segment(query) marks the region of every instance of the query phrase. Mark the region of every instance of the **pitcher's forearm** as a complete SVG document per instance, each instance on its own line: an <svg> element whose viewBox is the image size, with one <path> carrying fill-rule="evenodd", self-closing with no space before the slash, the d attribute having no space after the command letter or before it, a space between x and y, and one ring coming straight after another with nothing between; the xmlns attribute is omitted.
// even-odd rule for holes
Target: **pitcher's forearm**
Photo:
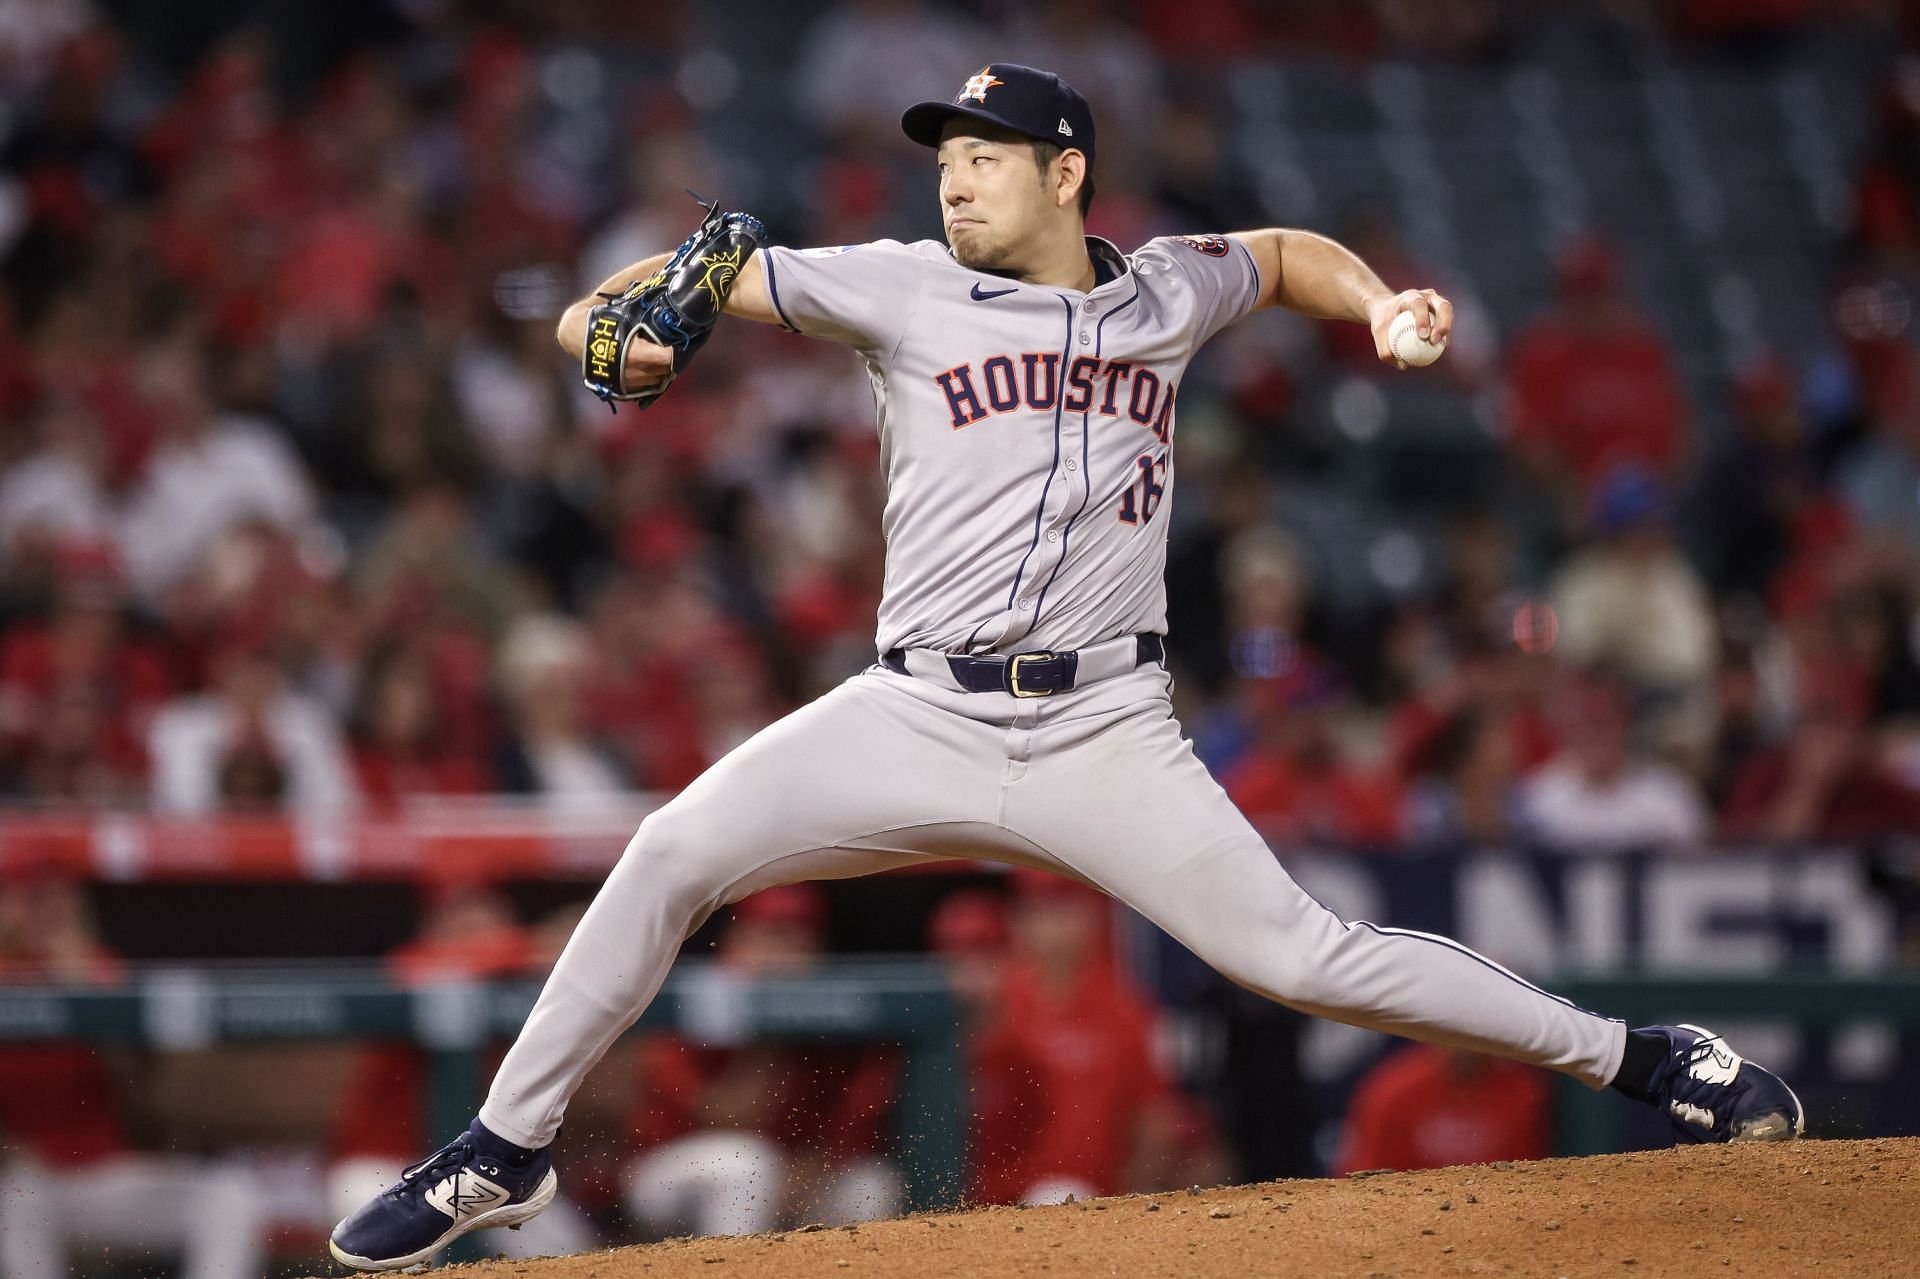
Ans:
<svg viewBox="0 0 1920 1279"><path fill-rule="evenodd" d="M663 266L671 258L671 253L660 253L635 263L610 276L591 294L571 304L563 314L557 326L556 335L559 344L576 360L580 358L584 349L588 314L599 302L601 293L621 293L632 282L645 279Z"/></svg>
<svg viewBox="0 0 1920 1279"><path fill-rule="evenodd" d="M1369 305L1393 294L1372 269L1353 252L1337 242L1314 233L1290 228L1276 228L1244 234L1264 271L1270 269L1261 305L1276 305L1313 317L1366 323L1370 320Z"/></svg>

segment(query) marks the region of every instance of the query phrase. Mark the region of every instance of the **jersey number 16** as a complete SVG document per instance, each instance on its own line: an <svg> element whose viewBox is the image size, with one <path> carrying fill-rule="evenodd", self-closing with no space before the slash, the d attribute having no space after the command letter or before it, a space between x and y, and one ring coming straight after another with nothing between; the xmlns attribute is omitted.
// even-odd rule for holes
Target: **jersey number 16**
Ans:
<svg viewBox="0 0 1920 1279"><path fill-rule="evenodd" d="M1167 466L1166 455L1143 454L1136 459L1139 477L1123 491L1118 517L1121 522L1132 525L1142 524L1150 521L1157 510L1164 494Z"/></svg>

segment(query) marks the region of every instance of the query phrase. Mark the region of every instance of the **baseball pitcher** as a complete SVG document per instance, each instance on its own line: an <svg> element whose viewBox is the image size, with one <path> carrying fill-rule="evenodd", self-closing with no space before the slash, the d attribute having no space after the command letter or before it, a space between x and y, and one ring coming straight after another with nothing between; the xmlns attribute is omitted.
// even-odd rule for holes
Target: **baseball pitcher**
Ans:
<svg viewBox="0 0 1920 1279"><path fill-rule="evenodd" d="M1697 1026L1634 1029L1551 994L1446 938L1343 920L1299 889L1195 756L1170 706L1163 575L1182 379L1197 350L1223 328L1268 307L1368 325L1386 361L1396 317L1409 313L1422 340L1445 342L1453 308L1431 289L1393 293L1350 251L1313 233L1283 229L1157 238L1128 254L1083 230L1098 154L1089 104L1055 74L998 62L970 77L951 99L906 110L903 130L934 153L946 240L764 250L757 221L716 209L677 252L637 263L565 313L558 336L597 395L646 404L692 359L721 312L851 347L871 378L886 482L886 566L874 665L740 746L642 824L569 943L470 1129L335 1228L330 1251L344 1265L378 1271L413 1266L470 1229L524 1222L551 1200L557 1183L548 1147L581 1080L655 995L682 941L718 908L775 884L859 875L937 858L980 857L1070 875L1126 902L1238 983L1297 1009L1383 1032L1533 1063L1662 1108L1687 1140L1791 1139L1803 1131L1803 1108L1785 1084Z"/></svg>

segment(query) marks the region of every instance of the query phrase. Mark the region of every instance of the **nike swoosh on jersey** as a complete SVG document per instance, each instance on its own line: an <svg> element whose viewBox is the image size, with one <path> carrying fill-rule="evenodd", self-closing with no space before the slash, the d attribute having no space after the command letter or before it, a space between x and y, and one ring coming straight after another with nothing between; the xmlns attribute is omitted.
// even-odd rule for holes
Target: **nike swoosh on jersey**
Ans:
<svg viewBox="0 0 1920 1279"><path fill-rule="evenodd" d="M981 286L976 283L969 292L971 297L975 302L988 300L1016 292L1018 288L1012 288L983 292Z"/></svg>

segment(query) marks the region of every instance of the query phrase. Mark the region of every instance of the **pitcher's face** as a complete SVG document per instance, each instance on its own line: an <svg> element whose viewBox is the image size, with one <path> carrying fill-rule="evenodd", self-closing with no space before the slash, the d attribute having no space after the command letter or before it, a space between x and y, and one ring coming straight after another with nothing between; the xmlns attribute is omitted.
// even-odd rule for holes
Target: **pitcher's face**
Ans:
<svg viewBox="0 0 1920 1279"><path fill-rule="evenodd" d="M938 150L939 193L946 236L958 262L974 270L1015 270L1024 258L1024 249L1037 237L1047 218L1055 214L1048 169L1037 164L1031 142L1014 135L985 131L975 122L957 121L951 124Z"/></svg>

